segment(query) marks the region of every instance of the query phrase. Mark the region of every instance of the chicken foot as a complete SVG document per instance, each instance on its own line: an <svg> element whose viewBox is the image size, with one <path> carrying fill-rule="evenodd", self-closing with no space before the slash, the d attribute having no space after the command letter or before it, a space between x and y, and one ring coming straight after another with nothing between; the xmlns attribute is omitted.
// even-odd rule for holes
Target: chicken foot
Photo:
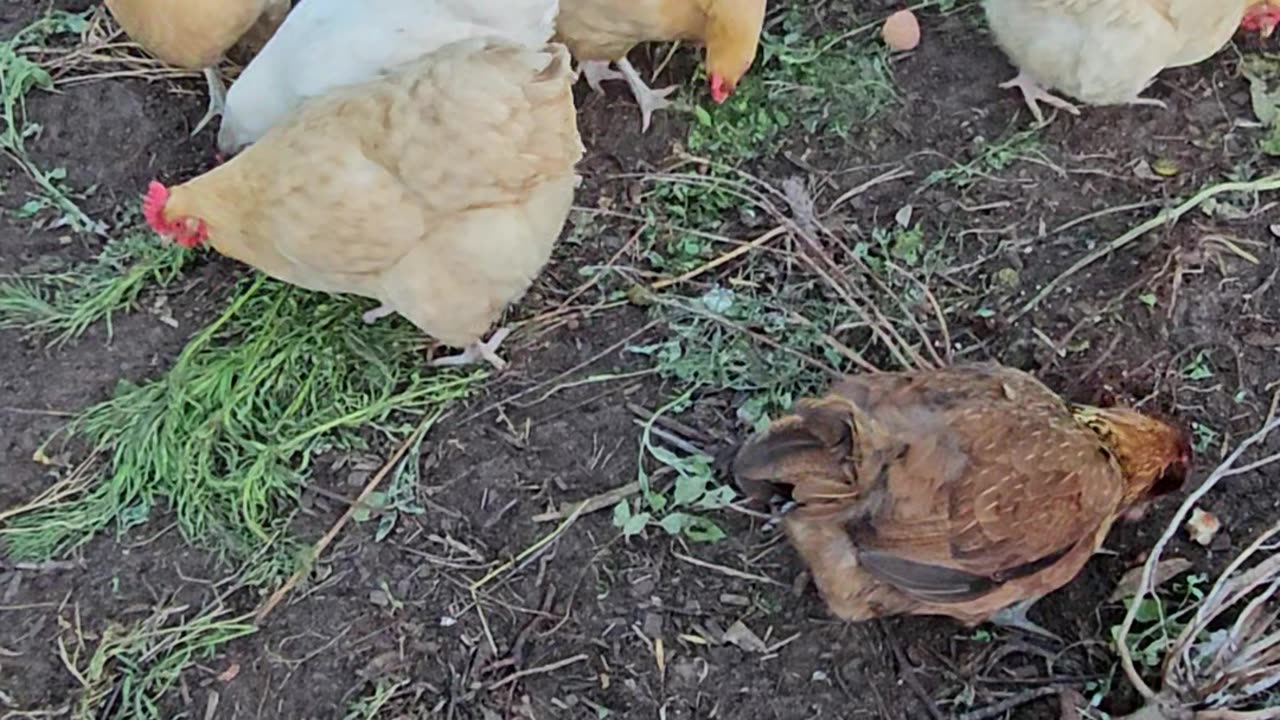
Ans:
<svg viewBox="0 0 1280 720"><path fill-rule="evenodd" d="M1020 71L1016 78L998 85L1002 89L1017 89L1021 91L1024 101L1037 123L1044 123L1043 113L1039 106L1039 102L1043 102L1049 105L1063 110L1073 115L1080 115L1080 110L1076 105L1057 96L1044 89L1038 82L1024 71Z"/></svg>
<svg viewBox="0 0 1280 720"><path fill-rule="evenodd" d="M500 370L504 369L508 363L495 353L503 341L511 334L512 330L508 328L500 328L493 333L487 341L477 341L468 345L462 353L433 360L430 364L434 367L453 367L474 364L483 360L491 364L495 369Z"/></svg>
<svg viewBox="0 0 1280 720"><path fill-rule="evenodd" d="M1017 629L1053 640L1060 643L1062 639L1057 635L1037 624L1028 617L1028 611L1035 601L1035 599L1018 602L1001 610L990 619L993 624Z"/></svg>
<svg viewBox="0 0 1280 720"><path fill-rule="evenodd" d="M675 85L653 90L644 81L640 74L625 57L615 63L620 73L609 68L610 63L597 61L585 61L581 63L580 70L591 88L597 92L603 92L600 83L604 81L621 79L626 81L642 113L642 132L647 132L654 112L671 106L673 102L665 98L679 88Z"/></svg>
<svg viewBox="0 0 1280 720"><path fill-rule="evenodd" d="M652 113L672 105L672 101L665 98L677 90L679 86L674 85L659 89L649 88L638 72L625 57L616 63L640 108L642 115L642 133L647 132L651 123Z"/></svg>
<svg viewBox="0 0 1280 720"><path fill-rule="evenodd" d="M204 74L208 87L209 101L207 111L191 132L191 137L199 134L214 118L222 115L225 107L226 89L216 66L204 69Z"/></svg>

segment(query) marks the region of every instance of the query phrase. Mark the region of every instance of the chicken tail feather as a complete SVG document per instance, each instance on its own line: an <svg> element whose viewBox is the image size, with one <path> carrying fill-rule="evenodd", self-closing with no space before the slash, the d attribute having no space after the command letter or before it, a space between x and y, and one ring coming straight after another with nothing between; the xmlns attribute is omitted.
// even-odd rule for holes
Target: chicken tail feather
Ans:
<svg viewBox="0 0 1280 720"><path fill-rule="evenodd" d="M802 401L794 415L782 418L744 443L734 460L733 470L739 488L748 496L763 499L779 495L800 501L808 497L847 497L853 492L851 459L854 439L853 406L847 401L837 397L814 401Z"/></svg>

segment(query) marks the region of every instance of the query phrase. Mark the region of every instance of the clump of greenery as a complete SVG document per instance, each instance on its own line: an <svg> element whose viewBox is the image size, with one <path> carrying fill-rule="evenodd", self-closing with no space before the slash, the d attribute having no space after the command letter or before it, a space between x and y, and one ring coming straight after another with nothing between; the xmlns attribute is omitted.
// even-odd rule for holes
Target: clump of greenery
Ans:
<svg viewBox="0 0 1280 720"><path fill-rule="evenodd" d="M695 299L674 295L663 297L654 312L663 315L670 333L666 339L652 345L631 348L632 352L651 356L661 375L679 382L682 387L714 388L736 392L746 398L737 412L746 425L759 427L768 417L791 407L797 397L819 390L829 378L827 373L804 360L805 356L822 359L835 368L844 364L824 336L854 318L852 310L798 285L790 285L776 294L755 288L730 289L717 286ZM776 344L763 343L743 330L774 339Z"/></svg>
<svg viewBox="0 0 1280 720"><path fill-rule="evenodd" d="M112 720L157 720L168 716L159 705L161 698L174 687L183 671L194 663L212 656L217 648L223 644L256 632L257 628L245 618L230 618L221 610L206 611L187 621L169 622L175 610L160 611L145 620L128 627L109 626L85 666L76 670L84 690L71 716L77 720L101 719ZM75 658L63 656L69 667L75 667Z"/></svg>
<svg viewBox="0 0 1280 720"><path fill-rule="evenodd" d="M644 426L637 472L641 490L638 499L620 501L613 509L613 523L627 537L638 535L653 524L670 535L682 535L696 542L714 542L725 538L723 530L713 521L700 513L721 510L735 498L735 490L716 482L712 470L712 458L700 453L681 456L653 442L652 432L656 420L664 414L687 408L693 392L687 392L657 412ZM651 482L652 476L646 469L646 460L652 460L676 475L670 492L658 490Z"/></svg>
<svg viewBox="0 0 1280 720"><path fill-rule="evenodd" d="M968 188L1005 170L1019 160L1030 159L1041 162L1048 162L1047 156L1039 148L1041 137L1038 129L1014 132L994 140L979 138L973 144L971 159L966 162L959 161L948 167L934 171L925 179L925 187L941 184L947 184L960 189Z"/></svg>
<svg viewBox="0 0 1280 720"><path fill-rule="evenodd" d="M407 681L400 680L394 681L383 678L376 681L372 693L352 702L342 720L373 720L383 716L384 709L400 690L408 685Z"/></svg>
<svg viewBox="0 0 1280 720"><path fill-rule="evenodd" d="M16 328L51 337L54 344L60 344L80 335L96 322L105 321L110 332L113 313L134 308L143 289L151 285L165 287L177 280L192 255L172 244L158 242L154 235L144 230L133 230L107 243L96 260L65 271L0 281L0 328Z"/></svg>
<svg viewBox="0 0 1280 720"><path fill-rule="evenodd" d="M48 71L32 59L33 49L46 45L56 36L82 33L87 27L87 13L77 14L55 11L20 30L9 40L0 44L0 148L31 177L43 194L24 206L24 211L28 214L51 208L62 215L56 224L68 226L77 231L102 233L106 228L88 216L79 208L65 184L65 170L56 168L48 170L40 168L31 160L26 147L27 140L38 137L42 127L28 118L25 104L28 93L35 89L53 90L53 81Z"/></svg>
<svg viewBox="0 0 1280 720"><path fill-rule="evenodd" d="M164 377L141 385L122 384L114 398L89 408L69 425L67 435L93 447L109 461L104 480L80 498L12 520L2 532L15 557L47 558L76 547L113 523L121 530L145 521L156 504L163 501L173 508L185 537L244 559L271 540L317 454L332 447L355 448L362 442L355 429L368 425L389 436L404 437L412 420L464 396L485 373L464 374L427 372L418 350L422 334L407 323L392 320L365 327L354 300L303 291L259 276L244 287L224 313L190 342Z"/></svg>
<svg viewBox="0 0 1280 720"><path fill-rule="evenodd" d="M801 10L788 10L776 30L763 33L758 61L728 101L721 106L708 105L700 91L686 144L691 152L711 156L727 164L769 157L778 151L785 132L794 127L803 128L807 135L828 135L845 140L854 129L864 126L894 104L898 97L884 47L878 43L836 34L812 36L805 33L806 21Z"/></svg>
<svg viewBox="0 0 1280 720"><path fill-rule="evenodd" d="M1144 598L1140 601L1136 616L1134 629L1127 638L1128 646L1134 660L1149 670L1154 671L1160 668L1165 654L1169 647L1185 627L1192 613L1196 611L1206 595L1204 590L1209 578L1203 574L1190 574L1183 579L1170 584L1169 591L1162 596L1155 594ZM1118 637L1120 626L1115 624L1110 630L1112 642ZM1125 600L1126 607L1135 601L1130 597Z"/></svg>

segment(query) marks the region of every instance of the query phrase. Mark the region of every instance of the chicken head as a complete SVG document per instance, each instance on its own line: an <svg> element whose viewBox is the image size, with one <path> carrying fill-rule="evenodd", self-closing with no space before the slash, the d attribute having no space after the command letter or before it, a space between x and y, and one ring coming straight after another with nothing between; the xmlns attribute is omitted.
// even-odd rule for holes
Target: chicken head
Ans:
<svg viewBox="0 0 1280 720"><path fill-rule="evenodd" d="M710 94L716 103L723 103L730 97L753 63L758 50L766 9L766 0L698 0L705 5L708 22L705 40Z"/></svg>

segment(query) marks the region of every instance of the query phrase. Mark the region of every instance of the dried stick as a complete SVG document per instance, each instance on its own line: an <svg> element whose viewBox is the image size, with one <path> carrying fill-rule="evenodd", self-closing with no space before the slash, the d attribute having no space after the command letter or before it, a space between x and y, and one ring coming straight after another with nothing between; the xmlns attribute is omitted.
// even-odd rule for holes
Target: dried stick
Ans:
<svg viewBox="0 0 1280 720"><path fill-rule="evenodd" d="M411 447L413 447L441 415L443 411L438 411L425 417L370 480L360 494L331 528L314 546L302 566L278 589L269 597L255 614L255 624L261 625L265 619L285 598L301 580L307 576L320 556L335 539L386 478L399 464Z"/></svg>
<svg viewBox="0 0 1280 720"><path fill-rule="evenodd" d="M1165 210L1146 222L1134 228L1082 258L1050 282L1010 318L1011 323L1033 310L1068 279L1095 262L1125 247L1146 234L1161 227L1174 224L1185 215L1215 196L1230 192L1259 192L1280 190L1280 174L1273 174L1252 182L1226 182L1205 189L1175 207Z"/></svg>
<svg viewBox="0 0 1280 720"><path fill-rule="evenodd" d="M1141 599L1153 591L1153 581L1156 568L1167 545L1176 534L1198 502L1223 479L1231 475L1234 466L1248 449L1266 439L1275 429L1280 428L1280 418L1271 417L1256 433L1242 441L1231 454L1213 472L1199 488L1187 497L1150 553L1144 566L1138 590L1125 616L1115 641L1122 666L1127 677L1135 689L1148 701L1155 701L1158 695L1142 678L1136 668L1127 643L1129 633L1136 619Z"/></svg>

